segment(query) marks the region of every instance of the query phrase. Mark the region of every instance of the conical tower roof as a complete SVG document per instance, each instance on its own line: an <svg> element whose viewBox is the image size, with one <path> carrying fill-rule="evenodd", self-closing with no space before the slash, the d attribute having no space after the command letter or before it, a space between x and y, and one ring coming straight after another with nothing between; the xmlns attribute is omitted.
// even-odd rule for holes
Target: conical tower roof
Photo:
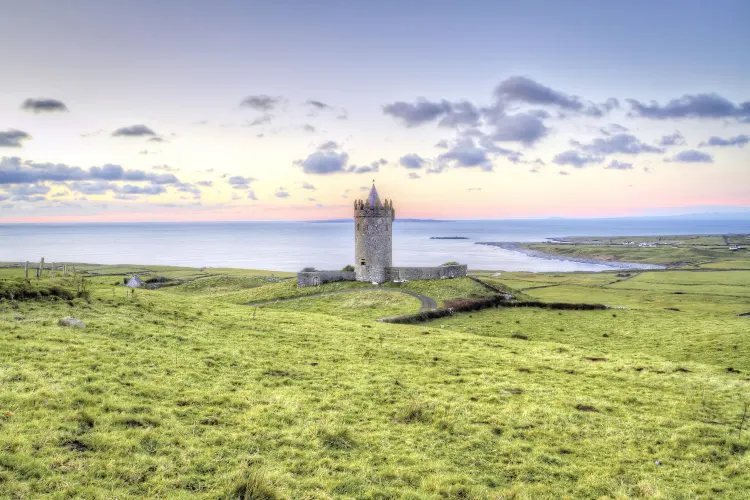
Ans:
<svg viewBox="0 0 750 500"><path fill-rule="evenodd" d="M381 204L378 193L375 186L374 181L368 197L366 201L369 206L374 208L375 207Z"/></svg>

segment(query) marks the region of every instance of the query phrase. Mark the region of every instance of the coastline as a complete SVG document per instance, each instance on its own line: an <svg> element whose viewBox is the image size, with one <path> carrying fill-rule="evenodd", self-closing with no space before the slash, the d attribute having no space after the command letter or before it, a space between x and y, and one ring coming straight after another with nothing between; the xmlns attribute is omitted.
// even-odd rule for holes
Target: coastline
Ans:
<svg viewBox="0 0 750 500"><path fill-rule="evenodd" d="M584 258L580 257L573 257L550 254L521 247L522 242L475 242L475 244L498 247L502 249L521 253L531 257L549 260L563 261L580 263L584 264L599 265L623 269L666 269L666 266L651 264L616 261L608 261Z"/></svg>

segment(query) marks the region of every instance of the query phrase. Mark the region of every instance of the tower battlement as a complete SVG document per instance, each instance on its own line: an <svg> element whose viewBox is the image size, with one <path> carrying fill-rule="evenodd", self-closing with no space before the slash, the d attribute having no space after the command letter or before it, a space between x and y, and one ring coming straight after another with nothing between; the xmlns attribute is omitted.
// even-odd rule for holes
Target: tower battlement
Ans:
<svg viewBox="0 0 750 500"><path fill-rule="evenodd" d="M378 198L374 206L370 205L369 200L360 200L362 199L354 201L354 217L383 217L390 218L391 221L395 219L395 211L393 207L392 200L385 200L382 204Z"/></svg>

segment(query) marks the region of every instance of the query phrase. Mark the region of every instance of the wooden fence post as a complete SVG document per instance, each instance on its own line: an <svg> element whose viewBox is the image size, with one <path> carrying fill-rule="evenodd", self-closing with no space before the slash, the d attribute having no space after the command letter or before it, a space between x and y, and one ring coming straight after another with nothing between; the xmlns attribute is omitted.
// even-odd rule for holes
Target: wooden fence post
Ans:
<svg viewBox="0 0 750 500"><path fill-rule="evenodd" d="M44 267L44 257L42 257L40 261L38 278L41 278L43 273Z"/></svg>
<svg viewBox="0 0 750 500"><path fill-rule="evenodd" d="M26 261L25 264L25 278L28 282L28 275L29 261Z"/></svg>
<svg viewBox="0 0 750 500"><path fill-rule="evenodd" d="M51 279L53 279L54 281L55 273L55 262L52 263L51 272Z"/></svg>

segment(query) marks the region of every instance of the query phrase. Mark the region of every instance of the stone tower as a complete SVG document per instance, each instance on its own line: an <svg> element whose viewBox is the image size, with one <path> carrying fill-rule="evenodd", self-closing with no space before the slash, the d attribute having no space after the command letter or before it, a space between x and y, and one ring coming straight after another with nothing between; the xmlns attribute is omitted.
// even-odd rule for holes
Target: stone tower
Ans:
<svg viewBox="0 0 750 500"><path fill-rule="evenodd" d="M354 204L355 234L355 264L356 280L382 283L386 281L386 268L392 267L392 224L395 217L392 201L387 200L383 203L380 199L374 184L366 200L356 200Z"/></svg>

